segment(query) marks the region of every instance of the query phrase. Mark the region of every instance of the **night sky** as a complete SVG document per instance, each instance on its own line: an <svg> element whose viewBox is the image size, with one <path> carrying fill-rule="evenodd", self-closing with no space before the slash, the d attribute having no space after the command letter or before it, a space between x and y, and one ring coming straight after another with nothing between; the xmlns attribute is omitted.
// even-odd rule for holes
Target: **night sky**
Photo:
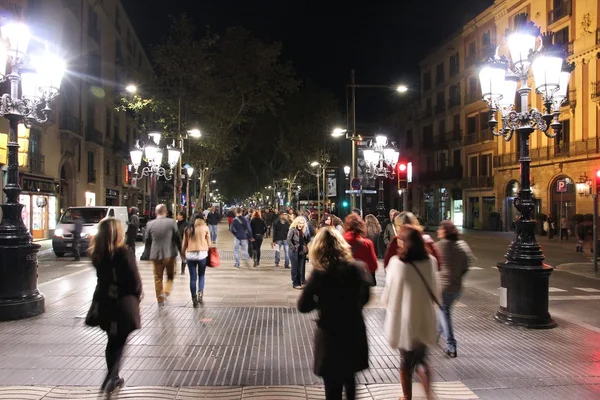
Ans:
<svg viewBox="0 0 600 400"><path fill-rule="evenodd" d="M342 103L351 68L356 70L357 84L389 84L404 83L418 90L418 61L430 50L441 43L445 36L454 32L466 21L492 4L493 0L382 0L356 1L226 0L121 0L142 42L147 49L168 31L169 21L167 16L184 12L191 16L200 30L206 25L218 32L230 26L242 26L262 38L283 43L284 59L292 61L299 76L335 93ZM363 88L357 95L357 114L359 120L372 119L395 93Z"/></svg>

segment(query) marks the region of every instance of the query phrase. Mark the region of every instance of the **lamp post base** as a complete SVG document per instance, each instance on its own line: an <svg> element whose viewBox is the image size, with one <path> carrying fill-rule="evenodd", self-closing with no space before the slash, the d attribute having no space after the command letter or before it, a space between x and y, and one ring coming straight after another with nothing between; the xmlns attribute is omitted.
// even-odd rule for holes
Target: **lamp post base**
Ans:
<svg viewBox="0 0 600 400"><path fill-rule="evenodd" d="M31 236L24 225L21 216L22 204L2 204L3 217L0 226L0 321L14 320L32 317L41 314L45 311L45 305L44 296L37 290L38 266L37 255L41 246L32 242Z"/></svg>
<svg viewBox="0 0 600 400"><path fill-rule="evenodd" d="M556 327L557 323L553 320L548 311L549 278L553 268L545 263L539 266L524 265L507 262L501 262L496 265L501 275L500 306L494 317L498 321L504 324L532 329L550 329Z"/></svg>

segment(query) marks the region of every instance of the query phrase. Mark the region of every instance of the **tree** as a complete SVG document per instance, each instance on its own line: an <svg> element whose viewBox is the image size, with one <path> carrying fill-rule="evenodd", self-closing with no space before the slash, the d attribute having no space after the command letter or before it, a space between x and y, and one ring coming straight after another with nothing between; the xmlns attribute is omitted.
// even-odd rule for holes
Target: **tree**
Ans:
<svg viewBox="0 0 600 400"><path fill-rule="evenodd" d="M291 65L281 62L281 44L265 42L252 36L250 32L242 28L230 28L222 35L209 32L197 40L195 26L185 14L172 19L170 33L153 50L154 83L157 89L125 101L124 108L138 111L147 110L156 115L155 121L173 137L189 128L188 121L198 121L202 131L201 141L190 141L182 160L200 170L209 172L201 175L200 197L203 197L212 175L229 165L239 151L247 144L249 137L244 134L244 127L250 126L255 118L267 112L274 112L282 102L285 95L295 90L298 86Z"/></svg>

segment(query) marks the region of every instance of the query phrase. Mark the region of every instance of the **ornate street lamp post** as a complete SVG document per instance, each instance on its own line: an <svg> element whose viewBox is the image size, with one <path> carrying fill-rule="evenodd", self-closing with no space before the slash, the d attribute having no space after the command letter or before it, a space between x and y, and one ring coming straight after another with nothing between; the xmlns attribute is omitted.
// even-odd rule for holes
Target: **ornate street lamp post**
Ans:
<svg viewBox="0 0 600 400"><path fill-rule="evenodd" d="M508 249L505 262L499 263L498 268L501 274L500 306L495 316L497 320L510 325L541 329L552 328L557 325L548 312L549 278L553 268L543 262L544 256L535 237L536 222L532 219L535 206L530 185L530 170L529 137L537 128L549 138L553 138L560 133L561 125L558 120L561 105L566 98L567 87L572 66L566 64L562 49L552 45L553 32L541 35L541 45L536 48L540 29L527 19L527 14L520 14L515 17L515 29L506 33L513 68L504 56L495 55L486 62L479 74L484 100L488 104L490 113L489 125L494 135L503 137L508 142L516 132L520 144L520 178L521 186L514 204L520 214L516 224L515 237ZM544 107L543 113L535 108L528 110L528 101L531 90L528 86L528 76L531 68L536 92L542 96ZM498 129L497 112L501 114L502 126ZM516 107L515 93L520 101L520 107Z"/></svg>
<svg viewBox="0 0 600 400"><path fill-rule="evenodd" d="M51 105L59 93L60 84L65 71L65 63L54 55L46 53L28 56L27 52L31 35L28 27L22 24L10 23L1 27L2 41L0 45L0 81L10 81L10 91L1 96L0 115L9 121L8 156L8 173L5 187L6 203L2 204L2 220L0 224L0 320L13 320L35 316L44 312L44 296L37 290L37 256L40 246L32 242L32 237L21 218L23 205L18 203L21 191L18 168L18 126L22 121L28 128L32 123L43 124L48 121L53 112ZM7 74L7 64L10 68Z"/></svg>
<svg viewBox="0 0 600 400"><path fill-rule="evenodd" d="M150 214L154 214L154 207L157 203L156 182L158 177L164 177L165 181L173 179L173 168L178 165L181 154L181 150L174 145L167 146L167 154L168 152L167 162L170 170L166 170L163 166L163 158L164 152L159 146L162 136L161 132L153 131L148 134L149 140L141 147L139 139L130 151L131 160L136 178L145 176L150 177L151 183ZM138 171L145 156L146 166L142 167L141 171Z"/></svg>

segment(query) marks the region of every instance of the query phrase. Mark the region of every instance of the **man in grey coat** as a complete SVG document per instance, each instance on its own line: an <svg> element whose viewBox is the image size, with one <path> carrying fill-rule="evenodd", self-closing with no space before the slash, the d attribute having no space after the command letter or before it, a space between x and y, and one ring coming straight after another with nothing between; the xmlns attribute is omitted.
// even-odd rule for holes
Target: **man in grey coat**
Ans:
<svg viewBox="0 0 600 400"><path fill-rule="evenodd" d="M156 208L156 219L148 223L146 232L152 244L149 259L154 263L154 277L157 300L159 306L163 306L166 299L170 294L173 282L175 270L175 260L181 246L177 225L174 220L167 218L167 207L163 204L159 204ZM167 281L163 289L163 277L165 269L167 273Z"/></svg>

